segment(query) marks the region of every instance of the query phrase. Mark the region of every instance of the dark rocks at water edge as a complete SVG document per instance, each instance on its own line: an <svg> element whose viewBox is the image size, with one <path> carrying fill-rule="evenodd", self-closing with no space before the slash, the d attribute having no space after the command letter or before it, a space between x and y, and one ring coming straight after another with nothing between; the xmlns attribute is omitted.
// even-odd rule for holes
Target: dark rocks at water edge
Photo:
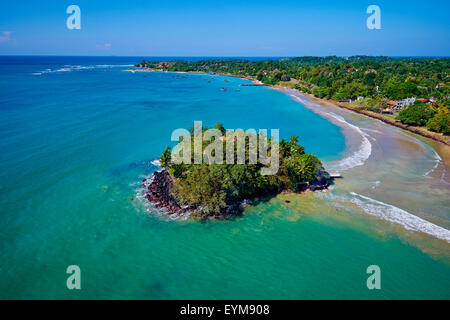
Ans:
<svg viewBox="0 0 450 320"><path fill-rule="evenodd" d="M315 175L315 181L307 182L303 182L299 183L299 191L307 191L305 190L316 191L323 190L328 188L334 179L334 176L330 176L330 174L322 167L321 166Z"/></svg>
<svg viewBox="0 0 450 320"><path fill-rule="evenodd" d="M315 175L316 179L316 181L310 182L309 185L309 190L313 191L327 189L330 184L332 180L332 179L329 173L322 167L321 166Z"/></svg>
<svg viewBox="0 0 450 320"><path fill-rule="evenodd" d="M172 195L171 190L173 186L173 178L165 169L160 171L156 172L148 179L144 179L142 185L145 189L145 197L148 201L152 203L155 208L162 208L166 209L168 214L170 215L174 214L181 215L190 211L189 208L183 207L180 206Z"/></svg>
<svg viewBox="0 0 450 320"><path fill-rule="evenodd" d="M209 213L203 212L202 208L194 206L181 206L174 197L171 191L174 184L174 179L165 168L156 172L148 179L144 179L141 186L145 189L144 196L155 208L164 209L168 215L183 215L193 213L197 213L203 218L211 217L221 218L239 215L243 212L243 205L250 203L258 202L258 197L251 200L237 201L227 205L221 212L215 213ZM303 183L299 188L299 191L311 190L312 191L322 190L328 188L334 177L329 175L323 168L320 168L316 174L316 181ZM263 196L274 196L275 194L260 195ZM286 201L286 203L290 203L290 201Z"/></svg>
<svg viewBox="0 0 450 320"><path fill-rule="evenodd" d="M202 210L202 208L194 206L180 206L171 191L174 184L174 178L168 173L167 169L163 169L156 172L148 179L144 179L141 186L145 189L144 196L155 208L161 209L165 209L168 215L182 215L192 213L198 213L202 218L206 218L212 216L217 218L221 218L242 213L242 202L236 202L228 205L220 213L207 213Z"/></svg>

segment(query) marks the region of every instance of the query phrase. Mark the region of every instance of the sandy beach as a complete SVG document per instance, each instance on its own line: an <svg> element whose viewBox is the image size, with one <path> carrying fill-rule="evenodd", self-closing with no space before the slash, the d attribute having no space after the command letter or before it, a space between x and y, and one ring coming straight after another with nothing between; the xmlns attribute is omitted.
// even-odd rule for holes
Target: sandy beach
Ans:
<svg viewBox="0 0 450 320"><path fill-rule="evenodd" d="M282 86L268 86L270 87L290 95L294 94L300 96L307 98L317 103L317 105L324 106L330 105L347 110L374 119L381 121L389 125L397 127L404 130L418 138L425 139L426 142L432 146L442 159L446 166L450 168L450 137L439 133L432 132L424 128L412 126L404 125L401 123L392 119L387 118L374 112L359 109L344 103L340 103L333 100L321 99L294 89L287 88Z"/></svg>
<svg viewBox="0 0 450 320"><path fill-rule="evenodd" d="M318 102L331 104L340 108L346 109L356 113L362 114L369 117L382 121L390 125L395 126L421 136L437 141L446 145L450 146L450 136L445 135L441 133L433 132L429 130L424 127L420 127L408 125L402 123L394 119L385 116L379 113L374 112L356 107L348 103L344 103L329 99L322 99L314 96L314 95L302 92L296 89L288 88L278 85L272 87L274 87L280 90L293 90Z"/></svg>

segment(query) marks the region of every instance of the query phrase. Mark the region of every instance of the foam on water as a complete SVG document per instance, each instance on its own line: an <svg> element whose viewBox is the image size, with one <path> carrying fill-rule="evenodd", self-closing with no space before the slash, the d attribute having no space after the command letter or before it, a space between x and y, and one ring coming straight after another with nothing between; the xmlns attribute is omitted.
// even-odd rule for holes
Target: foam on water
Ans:
<svg viewBox="0 0 450 320"><path fill-rule="evenodd" d="M338 121L353 129L355 131L362 137L361 142L357 151L356 151L348 157L338 161L332 162L329 165L332 169L347 170L354 167L363 165L370 156L372 151L372 147L367 134L363 132L360 128L346 121L343 117L330 112L329 115Z"/></svg>
<svg viewBox="0 0 450 320"><path fill-rule="evenodd" d="M165 219L172 220L187 220L191 213L187 212L180 214L176 214L168 215L165 209L158 209L153 206L153 204L146 199L146 191L148 187L152 182L154 178L153 174L144 177L144 181L135 182L136 185L139 184L139 187L135 189L135 198L138 200L140 205L144 208L145 212L149 214L155 215ZM152 162L159 162L157 159ZM160 171L163 169L159 170Z"/></svg>
<svg viewBox="0 0 450 320"><path fill-rule="evenodd" d="M382 133L378 130L367 128L360 128L346 121L343 117L332 112L324 112L317 110L318 113L328 118L333 118L339 122L351 128L361 136L362 140L358 150L348 157L338 161L327 163L327 169L336 170L347 170L354 167L363 165L370 156L372 151L372 148L369 139L375 141L377 140L363 131L373 132L380 135ZM427 176L437 168L442 159L437 152L431 149L434 155L434 159L432 161L436 163L432 168L425 172L424 176ZM294 93L289 95L296 100L306 105L309 103ZM400 130L398 131L406 137L410 138L410 135Z"/></svg>
<svg viewBox="0 0 450 320"><path fill-rule="evenodd" d="M341 160L327 163L327 169L336 170L347 170L354 167L363 165L370 156L372 151L372 147L369 139L375 141L377 140L365 132L372 132L377 134L381 134L381 131L368 128L360 128L346 121L343 117L332 112L325 112L315 109L314 111L323 116L328 118L332 118L345 125L351 128L360 135L362 139L358 150L348 157ZM427 176L437 168L442 160L438 153L434 150L430 148L434 155L432 162L435 162L434 166L425 172L423 176ZM305 100L298 93L292 92L290 95L293 99L298 101L305 105L318 105ZM398 133L410 139L411 135L398 129ZM448 182L440 180L448 185ZM378 118L376 121L381 122Z"/></svg>
<svg viewBox="0 0 450 320"><path fill-rule="evenodd" d="M370 136L362 131L360 128L346 121L343 117L332 112L324 112L314 109L314 111L323 116L329 119L334 119L338 124L346 126L350 128L359 134L361 138L361 142L357 151L356 151L349 156L345 158L340 160L327 163L326 167L330 170L347 170L359 166L363 165L370 156L372 152L372 146L369 140ZM295 100L307 106L309 103L296 94L291 92L290 96Z"/></svg>
<svg viewBox="0 0 450 320"><path fill-rule="evenodd" d="M108 65L104 64L106 65L64 65L63 67L55 69L46 69L42 71L33 73L31 74L35 75L39 75L51 73L69 72L78 71L97 69L105 69L121 67L130 67L133 65Z"/></svg>
<svg viewBox="0 0 450 320"><path fill-rule="evenodd" d="M107 68L122 67L130 67L134 66L130 64L120 65L111 65L106 64L104 65L97 65L94 67L99 68Z"/></svg>
<svg viewBox="0 0 450 320"><path fill-rule="evenodd" d="M407 230L426 233L435 237L446 241L450 243L450 231L444 228L434 224L404 210L389 204L358 194L354 192L350 192L351 196L338 199L351 202L355 204L365 212L369 214L390 222L402 225ZM365 131L377 133L382 133L377 130L365 128L360 128L346 121L343 117L332 112L325 112L318 110L314 110L318 113L328 118L333 119L357 132L361 137L361 142L358 149L349 156L344 159L327 163L327 169L336 170L347 170L354 167L363 165L370 156L372 152L372 147L368 138L371 138ZM426 176L437 168L442 159L433 149L434 157L432 161L436 161L436 165L424 174ZM290 96L305 105L312 104L306 101L294 93ZM374 189L380 185L381 181L375 181L372 187ZM334 196L328 193L327 196L340 198L338 196Z"/></svg>
<svg viewBox="0 0 450 320"><path fill-rule="evenodd" d="M424 176L427 176L437 168L442 159L438 154L437 152L433 150L434 154L434 160L432 160L436 162L434 167L433 167L424 174Z"/></svg>
<svg viewBox="0 0 450 320"><path fill-rule="evenodd" d="M395 206L364 196L354 192L349 193L353 196L345 200L347 200L357 205L367 213L387 221L401 225L407 230L426 233L435 237L446 241L450 243L450 231L421 218Z"/></svg>
<svg viewBox="0 0 450 320"><path fill-rule="evenodd" d="M382 134L382 132L378 130L366 128L362 128L362 130L372 132L379 134Z"/></svg>
<svg viewBox="0 0 450 320"><path fill-rule="evenodd" d="M153 166L161 167L161 164L159 159L154 159L156 160L151 161L151 164L155 165Z"/></svg>

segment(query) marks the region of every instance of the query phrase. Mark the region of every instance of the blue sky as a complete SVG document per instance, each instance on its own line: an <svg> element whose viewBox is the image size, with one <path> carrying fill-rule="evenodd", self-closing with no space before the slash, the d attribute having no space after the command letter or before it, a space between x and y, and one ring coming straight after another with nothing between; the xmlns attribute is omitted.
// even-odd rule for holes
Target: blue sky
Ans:
<svg viewBox="0 0 450 320"><path fill-rule="evenodd" d="M49 55L113 55L164 56L252 56L353 55L357 54L403 56L450 56L450 0L407 1L399 0L381 1L377 0L365 1L321 1L305 0L285 1L246 0L209 1L97 0L45 0L23 1L0 0L0 54ZM68 30L66 26L67 15L66 8L74 3L81 8L81 30ZM381 8L381 30L370 30L366 27L367 7L374 4Z"/></svg>

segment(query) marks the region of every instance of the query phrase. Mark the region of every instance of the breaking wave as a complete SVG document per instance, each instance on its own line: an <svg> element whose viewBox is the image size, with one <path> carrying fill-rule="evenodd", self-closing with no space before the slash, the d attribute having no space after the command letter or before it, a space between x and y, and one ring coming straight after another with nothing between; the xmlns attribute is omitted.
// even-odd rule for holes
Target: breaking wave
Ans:
<svg viewBox="0 0 450 320"><path fill-rule="evenodd" d="M341 160L330 162L329 165L331 169L338 170L347 170L354 167L363 165L370 156L372 152L372 146L368 138L368 135L365 133L358 127L354 125L347 122L343 117L330 112L328 115L351 128L355 131L360 135L362 139L360 144L358 150L349 156Z"/></svg>
<svg viewBox="0 0 450 320"><path fill-rule="evenodd" d="M433 150L434 154L434 160L432 160L436 162L434 167L427 171L424 175L425 176L427 176L437 168L442 159L438 154L437 152Z"/></svg>
<svg viewBox="0 0 450 320"><path fill-rule="evenodd" d="M187 220L191 214L189 211L181 214L173 214L171 215L167 214L166 209L158 209L153 206L153 204L146 199L146 190L149 185L153 180L153 174L144 177L144 181L134 182L132 186L139 185L139 187L135 189L135 198L138 202L140 207L148 214L159 217L166 220ZM157 159L152 162L159 162Z"/></svg>
<svg viewBox="0 0 450 320"><path fill-rule="evenodd" d="M343 117L332 112L325 112L318 110L314 108L313 111L327 118L332 118L341 124L349 127L355 131L360 135L362 139L359 147L357 151L356 151L348 157L341 160L333 161L327 163L327 169L334 170L346 170L350 169L354 167L363 165L370 156L372 152L372 146L368 138L370 136L362 131L360 128L346 121ZM306 106L311 103L307 102L299 96L294 93L290 93L290 96L295 100L301 103Z"/></svg>
<svg viewBox="0 0 450 320"><path fill-rule="evenodd" d="M151 164L155 165L153 166L161 167L161 163L159 159L154 159L156 160L151 161Z"/></svg>
<svg viewBox="0 0 450 320"><path fill-rule="evenodd" d="M37 72L32 73L32 75L39 75L53 73L69 72L78 71L97 69L105 69L121 67L130 67L133 65L63 65L65 66L55 69L47 69Z"/></svg>
<svg viewBox="0 0 450 320"><path fill-rule="evenodd" d="M354 192L349 192L353 197L347 199L362 209L367 213L387 221L402 225L406 230L426 233L435 237L446 241L450 243L450 231L421 218L395 206L378 201Z"/></svg>

